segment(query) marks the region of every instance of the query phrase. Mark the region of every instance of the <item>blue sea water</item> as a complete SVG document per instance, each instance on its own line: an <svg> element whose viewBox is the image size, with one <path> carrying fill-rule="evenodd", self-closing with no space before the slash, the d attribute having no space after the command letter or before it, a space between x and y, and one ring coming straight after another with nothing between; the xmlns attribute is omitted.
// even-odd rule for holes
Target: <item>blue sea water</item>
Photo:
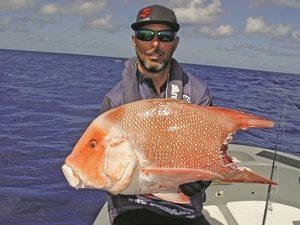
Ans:
<svg viewBox="0 0 300 225"><path fill-rule="evenodd" d="M61 171L61 167L65 158L71 151L76 142L90 122L98 115L100 105L103 97L119 80L125 59L117 58L33 52L5 50L0 50L0 221L0 225L20 224L29 225L33 224L52 225L83 225L92 224L105 200L104 192L97 190L77 190L70 188ZM300 155L300 114L299 110L300 96L300 75L237 69L201 65L183 64L185 71L205 80L213 92L215 105L236 109L262 116L275 121L275 128L244 131L236 134L233 142L238 143L275 149L277 147L282 151Z"/></svg>

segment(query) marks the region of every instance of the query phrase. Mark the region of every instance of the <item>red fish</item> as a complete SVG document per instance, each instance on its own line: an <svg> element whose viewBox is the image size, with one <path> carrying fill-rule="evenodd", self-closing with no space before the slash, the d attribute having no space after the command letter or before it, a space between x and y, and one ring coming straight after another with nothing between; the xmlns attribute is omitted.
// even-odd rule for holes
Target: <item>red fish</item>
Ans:
<svg viewBox="0 0 300 225"><path fill-rule="evenodd" d="M201 180L213 180L229 182L240 182L274 184L272 181L246 169L239 168L226 153L226 147L233 134L239 129L272 127L274 122L241 112L223 108L202 106L186 103L178 100L166 99L140 100L111 110L101 115L94 120L81 137L71 153L66 159L62 169L70 185L76 188L93 188L102 189L114 194L153 194L160 198L176 202L187 202L178 188L180 184Z"/></svg>

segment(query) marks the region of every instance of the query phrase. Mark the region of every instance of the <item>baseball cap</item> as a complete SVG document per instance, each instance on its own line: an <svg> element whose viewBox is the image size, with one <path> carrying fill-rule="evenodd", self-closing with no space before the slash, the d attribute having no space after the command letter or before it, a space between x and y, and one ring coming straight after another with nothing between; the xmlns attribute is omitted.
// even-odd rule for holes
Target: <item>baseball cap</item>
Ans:
<svg viewBox="0 0 300 225"><path fill-rule="evenodd" d="M155 23L168 25L170 27L175 31L178 31L180 27L178 23L177 24L177 19L175 14L174 11L166 7L159 5L151 5L153 6L148 6L139 10L139 11L136 18L136 22L132 24L131 23L131 28L134 30L138 29L139 27L147 24L151 24Z"/></svg>

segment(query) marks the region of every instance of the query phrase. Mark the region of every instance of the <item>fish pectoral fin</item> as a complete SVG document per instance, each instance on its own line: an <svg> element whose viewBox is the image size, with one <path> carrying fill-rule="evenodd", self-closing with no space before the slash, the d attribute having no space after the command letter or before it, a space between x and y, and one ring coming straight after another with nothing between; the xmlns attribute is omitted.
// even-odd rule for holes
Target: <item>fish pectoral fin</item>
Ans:
<svg viewBox="0 0 300 225"><path fill-rule="evenodd" d="M167 201L179 204L190 204L190 202L191 202L189 197L185 195L181 192L173 192L175 193L169 192L171 193L165 192L161 192L163 193L155 193L151 195L155 195L154 196L165 201Z"/></svg>
<svg viewBox="0 0 300 225"><path fill-rule="evenodd" d="M169 188L176 187L182 184L196 181L201 180L206 180L221 179L225 178L221 176L220 175L207 170L198 169L176 168L142 168L140 172L143 177L144 180L150 182L159 184L164 187Z"/></svg>
<svg viewBox="0 0 300 225"><path fill-rule="evenodd" d="M244 168L242 169L241 169L236 173L223 179L221 179L221 181L226 182L237 183L235 182L251 183L270 184L275 185L273 184L278 184L266 178L253 172L249 169L248 168Z"/></svg>
<svg viewBox="0 0 300 225"><path fill-rule="evenodd" d="M136 168L137 162L137 158L128 141L122 137L118 137L110 139L106 149L105 156L104 160L103 173L107 178L111 184L105 189L113 194L119 194L129 185L131 181Z"/></svg>
<svg viewBox="0 0 300 225"><path fill-rule="evenodd" d="M124 170L125 171L120 171L123 173L121 178L119 180L115 180L115 181L111 187L109 188L109 192L113 194L118 194L122 192L130 183L132 180L133 175L135 170L136 165L136 161L133 161L129 163L128 164Z"/></svg>

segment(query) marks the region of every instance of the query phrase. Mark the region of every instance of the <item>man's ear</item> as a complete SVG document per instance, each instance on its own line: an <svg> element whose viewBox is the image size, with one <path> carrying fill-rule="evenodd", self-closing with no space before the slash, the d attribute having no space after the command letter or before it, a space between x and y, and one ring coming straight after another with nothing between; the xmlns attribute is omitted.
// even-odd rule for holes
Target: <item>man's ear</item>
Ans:
<svg viewBox="0 0 300 225"><path fill-rule="evenodd" d="M174 52L176 50L179 43L180 38L178 37L180 36L176 36L174 42Z"/></svg>
<svg viewBox="0 0 300 225"><path fill-rule="evenodd" d="M135 49L135 36L133 35L131 36L132 42L132 44Z"/></svg>

